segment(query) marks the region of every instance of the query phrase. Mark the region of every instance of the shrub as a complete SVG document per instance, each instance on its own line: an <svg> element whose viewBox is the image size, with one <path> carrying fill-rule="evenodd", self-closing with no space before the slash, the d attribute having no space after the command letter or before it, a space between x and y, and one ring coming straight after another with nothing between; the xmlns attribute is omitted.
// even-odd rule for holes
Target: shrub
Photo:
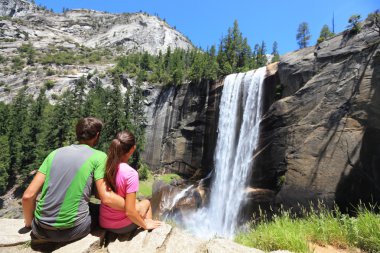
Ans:
<svg viewBox="0 0 380 253"><path fill-rule="evenodd" d="M350 33L355 34L359 33L361 29L360 22L361 15L355 14L350 17L348 21L349 23L348 28L350 29Z"/></svg>
<svg viewBox="0 0 380 253"><path fill-rule="evenodd" d="M56 74L54 70L50 68L48 68L46 74L46 76L51 76Z"/></svg>
<svg viewBox="0 0 380 253"><path fill-rule="evenodd" d="M47 80L46 82L45 80L44 87L48 90L49 90L53 88L55 84L55 81L51 80Z"/></svg>
<svg viewBox="0 0 380 253"><path fill-rule="evenodd" d="M140 181L141 180L147 180L151 174L150 170L147 164L144 163L140 161L139 163L139 167L138 172Z"/></svg>
<svg viewBox="0 0 380 253"><path fill-rule="evenodd" d="M13 62L12 68L14 71L21 70L24 68L24 64L25 64L23 60L18 56L14 57L12 60L12 64Z"/></svg>

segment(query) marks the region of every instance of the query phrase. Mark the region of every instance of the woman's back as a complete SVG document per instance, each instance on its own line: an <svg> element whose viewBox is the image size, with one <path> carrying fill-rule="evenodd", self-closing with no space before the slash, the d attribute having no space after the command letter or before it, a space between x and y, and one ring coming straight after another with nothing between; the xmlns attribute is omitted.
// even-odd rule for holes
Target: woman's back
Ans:
<svg viewBox="0 0 380 253"><path fill-rule="evenodd" d="M118 171L117 171L115 183L116 183L116 193L124 198L125 198L127 193L137 192L139 187L139 183L138 174L136 170L135 170L126 163L120 163L118 167ZM115 229L125 227L131 224L133 222L126 216L125 211L119 211L107 206L108 205L101 204L99 221L100 225L104 228L111 228Z"/></svg>

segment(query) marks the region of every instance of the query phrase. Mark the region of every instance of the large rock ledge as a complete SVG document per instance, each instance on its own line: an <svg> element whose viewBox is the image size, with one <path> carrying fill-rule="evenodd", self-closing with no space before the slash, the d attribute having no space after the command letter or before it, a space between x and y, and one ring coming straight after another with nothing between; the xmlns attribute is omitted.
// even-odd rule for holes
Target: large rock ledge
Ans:
<svg viewBox="0 0 380 253"><path fill-rule="evenodd" d="M157 252L161 253L168 252L182 252L191 253L202 252L217 253L221 252L248 253L263 253L263 251L256 249L243 246L235 243L226 239L216 238L209 240L203 240L196 238L189 234L175 227L165 224L163 226L151 232L143 231L138 233L131 238L130 236L120 237L114 241L109 243L107 247L100 247L101 240L97 237L90 235L79 241L69 244L54 251L63 253L70 252L85 253L90 252L103 253L107 252L112 253L121 253L126 252L130 253L137 252L141 253L148 252ZM19 219L0 219L0 253L17 252L21 253L38 252L30 249L30 237L29 233L24 234L20 234L19 231L23 226L23 220Z"/></svg>

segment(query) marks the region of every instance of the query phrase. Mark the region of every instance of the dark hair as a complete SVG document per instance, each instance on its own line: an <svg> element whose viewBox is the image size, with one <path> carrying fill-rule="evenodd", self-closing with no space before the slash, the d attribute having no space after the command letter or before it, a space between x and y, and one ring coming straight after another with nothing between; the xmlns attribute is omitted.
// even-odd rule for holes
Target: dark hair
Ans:
<svg viewBox="0 0 380 253"><path fill-rule="evenodd" d="M115 178L116 180L117 169L123 155L129 152L136 143L135 136L131 133L126 130L125 131L118 133L115 139L113 139L109 147L108 156L106 164L105 175L105 179L106 185L110 188L115 192L116 190L116 183Z"/></svg>
<svg viewBox="0 0 380 253"><path fill-rule="evenodd" d="M96 118L92 117L87 117L79 120L76 126L76 132L77 140L80 141L84 141L89 140L95 137L97 133L100 133L102 129L103 125L102 121Z"/></svg>

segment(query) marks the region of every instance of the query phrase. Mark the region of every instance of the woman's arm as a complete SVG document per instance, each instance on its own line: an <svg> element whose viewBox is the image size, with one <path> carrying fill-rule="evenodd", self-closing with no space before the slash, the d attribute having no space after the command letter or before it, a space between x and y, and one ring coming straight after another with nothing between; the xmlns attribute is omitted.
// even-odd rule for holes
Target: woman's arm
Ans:
<svg viewBox="0 0 380 253"><path fill-rule="evenodd" d="M25 227L31 227L31 224L34 217L34 212L36 205L36 200L37 196L41 189L44 183L46 177L45 174L41 173L42 172L37 172L37 173L28 187L25 191L22 198L22 203L24 218Z"/></svg>
<svg viewBox="0 0 380 253"><path fill-rule="evenodd" d="M158 221L155 221L150 219L146 219L144 220L140 215L136 209L136 193L134 192L132 193L128 193L126 194L125 205L125 212L128 218L135 224L141 227L146 230L149 230L154 229L160 226L162 222Z"/></svg>

